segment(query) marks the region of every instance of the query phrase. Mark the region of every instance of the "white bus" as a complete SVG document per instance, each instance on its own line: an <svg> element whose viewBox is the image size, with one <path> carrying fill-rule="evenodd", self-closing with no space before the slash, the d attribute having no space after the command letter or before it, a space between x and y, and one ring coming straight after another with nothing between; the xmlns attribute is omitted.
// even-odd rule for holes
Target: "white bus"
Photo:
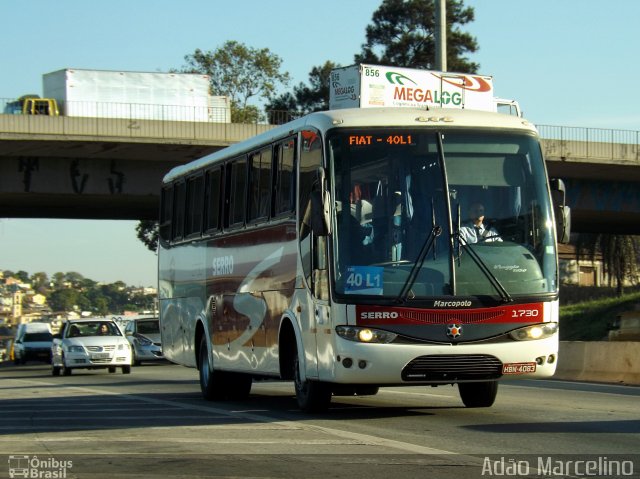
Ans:
<svg viewBox="0 0 640 479"><path fill-rule="evenodd" d="M380 386L456 384L466 407L491 407L501 378L544 378L555 374L558 350L558 272L556 236L568 237L569 217L561 181L548 182L536 128L519 117L465 110L385 108L381 109L349 109L314 113L170 171L163 179L159 247L159 293L162 342L165 356L173 362L198 368L202 395L209 400L247 397L254 379L273 378L293 380L299 407L307 412L327 409L333 395L375 394ZM467 210L482 204L490 237L468 233ZM558 197L555 215L551 197Z"/></svg>

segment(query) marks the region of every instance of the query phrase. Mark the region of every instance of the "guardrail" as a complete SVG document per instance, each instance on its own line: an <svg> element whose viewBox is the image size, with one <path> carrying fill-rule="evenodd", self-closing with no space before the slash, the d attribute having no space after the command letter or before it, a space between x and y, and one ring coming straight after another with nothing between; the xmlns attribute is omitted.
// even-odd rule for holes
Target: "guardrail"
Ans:
<svg viewBox="0 0 640 479"><path fill-rule="evenodd" d="M153 128L138 129L132 122L126 129L126 137L150 137L149 132L162 139L174 138L201 139L206 132L194 125L221 124L231 124L231 114L228 107L204 107L96 102L64 102L60 107L61 116L52 121L52 117L37 115L14 115L22 118L18 127L20 133L53 134L67 134L78 131L78 122L84 120L88 123L85 129L88 134L95 135L114 136L114 130L123 131L121 124L114 128L114 123L102 123L95 120L104 119L127 120L131 122L138 120L158 122ZM553 144L546 148L545 154L563 158L577 158L601 160L614 159L622 159L640 162L640 131L596 128L543 125L537 125L542 140L552 140ZM259 114L256 120L236 123L255 125L260 132L270 125L281 124L300 116L299 112L277 111L267 111ZM16 99L0 98L0 116L13 115L16 110ZM0 131L7 132L7 122L2 122L0 117ZM186 129L181 123L192 125Z"/></svg>
<svg viewBox="0 0 640 479"><path fill-rule="evenodd" d="M563 158L575 157L600 160L615 159L623 159L640 162L640 131L632 130L606 129L596 128L538 125L536 126L543 140L554 140L553 155ZM549 155L549 150L544 152Z"/></svg>

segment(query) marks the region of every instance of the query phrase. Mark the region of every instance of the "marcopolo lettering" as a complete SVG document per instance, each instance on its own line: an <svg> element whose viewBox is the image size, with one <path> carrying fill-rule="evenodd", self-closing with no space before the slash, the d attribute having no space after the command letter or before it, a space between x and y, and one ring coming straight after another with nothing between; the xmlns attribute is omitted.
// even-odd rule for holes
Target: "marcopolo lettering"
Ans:
<svg viewBox="0 0 640 479"><path fill-rule="evenodd" d="M467 300L468 301L443 301L435 300L433 306L436 307L468 307L472 306L472 302Z"/></svg>

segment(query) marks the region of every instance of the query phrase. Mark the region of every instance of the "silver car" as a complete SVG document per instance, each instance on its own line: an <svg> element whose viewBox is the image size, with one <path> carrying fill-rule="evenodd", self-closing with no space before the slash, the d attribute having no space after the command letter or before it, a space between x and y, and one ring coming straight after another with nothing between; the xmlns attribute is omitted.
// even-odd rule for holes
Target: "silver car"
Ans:
<svg viewBox="0 0 640 479"><path fill-rule="evenodd" d="M125 329L125 334L132 347L134 365L139 365L144 361L155 361L165 359L162 351L159 324L158 318L137 318L129 321Z"/></svg>

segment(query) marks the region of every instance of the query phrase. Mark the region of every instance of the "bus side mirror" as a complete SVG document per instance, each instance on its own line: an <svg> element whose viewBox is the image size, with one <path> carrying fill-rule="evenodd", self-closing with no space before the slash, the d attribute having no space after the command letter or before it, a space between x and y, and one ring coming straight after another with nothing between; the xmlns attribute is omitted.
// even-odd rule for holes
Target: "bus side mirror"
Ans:
<svg viewBox="0 0 640 479"><path fill-rule="evenodd" d="M315 236L328 236L330 233L330 223L329 204L330 204L328 192L314 190L311 193L311 211L310 226Z"/></svg>
<svg viewBox="0 0 640 479"><path fill-rule="evenodd" d="M564 183L561 179L552 179L550 182L556 224L557 236L557 242L565 244L570 243L571 217L571 212L570 207L565 204L566 196L566 189Z"/></svg>

